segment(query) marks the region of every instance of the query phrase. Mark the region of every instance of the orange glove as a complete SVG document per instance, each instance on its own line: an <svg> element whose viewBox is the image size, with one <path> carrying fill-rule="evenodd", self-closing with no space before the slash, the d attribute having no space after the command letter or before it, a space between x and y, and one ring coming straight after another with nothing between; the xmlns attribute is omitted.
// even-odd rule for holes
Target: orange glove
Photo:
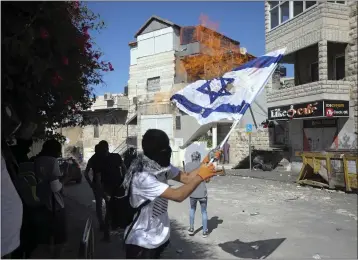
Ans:
<svg viewBox="0 0 358 260"><path fill-rule="evenodd" d="M204 164L203 163L199 169L198 175L204 180L208 179L214 176L216 171L215 170L215 166L212 164L208 165Z"/></svg>

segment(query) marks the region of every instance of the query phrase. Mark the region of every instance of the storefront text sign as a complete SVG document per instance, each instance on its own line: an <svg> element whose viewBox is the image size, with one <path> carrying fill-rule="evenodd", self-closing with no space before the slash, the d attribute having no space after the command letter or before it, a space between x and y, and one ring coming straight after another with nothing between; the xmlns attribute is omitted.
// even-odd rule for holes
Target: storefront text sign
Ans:
<svg viewBox="0 0 358 260"><path fill-rule="evenodd" d="M326 117L324 118L337 117L349 117L349 102L347 101L320 100L311 102L296 104L268 108L268 120L283 120L294 119L315 118L319 118Z"/></svg>

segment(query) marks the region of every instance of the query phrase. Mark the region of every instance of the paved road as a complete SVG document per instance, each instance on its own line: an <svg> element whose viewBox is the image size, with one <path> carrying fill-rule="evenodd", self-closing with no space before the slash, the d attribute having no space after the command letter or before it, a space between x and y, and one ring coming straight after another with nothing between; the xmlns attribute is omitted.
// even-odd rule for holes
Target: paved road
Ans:
<svg viewBox="0 0 358 260"><path fill-rule="evenodd" d="M357 199L356 195L297 186L296 184L234 176L217 177L208 185L209 201L208 209L210 236L202 239L200 229L194 237L189 237L186 232L189 220L188 216L189 202L177 203L171 202L169 206L169 214L172 221L172 232L171 245L164 254L163 258L251 258L257 259L266 257L286 259L293 258L357 258ZM86 182L78 185L71 185L66 188L66 194L71 201L78 203L77 214L82 214L81 206L94 211L93 196ZM120 245L120 239L117 235L111 244L97 243L97 258L123 258L123 252ZM197 211L196 228L200 228L200 215ZM172 185L179 185L173 181Z"/></svg>

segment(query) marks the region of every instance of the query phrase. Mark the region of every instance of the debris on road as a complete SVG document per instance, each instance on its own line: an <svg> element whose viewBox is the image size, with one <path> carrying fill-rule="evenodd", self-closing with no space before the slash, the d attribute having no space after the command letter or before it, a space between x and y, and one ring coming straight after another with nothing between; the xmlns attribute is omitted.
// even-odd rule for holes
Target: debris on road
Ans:
<svg viewBox="0 0 358 260"><path fill-rule="evenodd" d="M258 212L254 212L256 213L250 213L250 216L255 216L261 214Z"/></svg>
<svg viewBox="0 0 358 260"><path fill-rule="evenodd" d="M315 254L313 257L313 259L321 259L321 258L319 254Z"/></svg>

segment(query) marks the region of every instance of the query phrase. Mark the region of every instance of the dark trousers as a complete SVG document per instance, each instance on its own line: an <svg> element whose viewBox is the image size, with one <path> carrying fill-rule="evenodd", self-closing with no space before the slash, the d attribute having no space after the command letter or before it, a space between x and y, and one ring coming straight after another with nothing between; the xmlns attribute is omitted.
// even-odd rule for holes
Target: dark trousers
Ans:
<svg viewBox="0 0 358 260"><path fill-rule="evenodd" d="M125 245L126 254L126 258L129 259L159 259L161 255L169 244L169 240L167 242L157 248L153 249L149 249L134 245L128 244Z"/></svg>
<svg viewBox="0 0 358 260"><path fill-rule="evenodd" d="M95 198L96 202L96 212L99 224L101 229L104 233L104 235L105 239L109 239L110 235L110 216L107 209L108 208L107 201L106 204L106 212L105 217L103 220L103 215L102 208L103 198L101 195L94 191Z"/></svg>

